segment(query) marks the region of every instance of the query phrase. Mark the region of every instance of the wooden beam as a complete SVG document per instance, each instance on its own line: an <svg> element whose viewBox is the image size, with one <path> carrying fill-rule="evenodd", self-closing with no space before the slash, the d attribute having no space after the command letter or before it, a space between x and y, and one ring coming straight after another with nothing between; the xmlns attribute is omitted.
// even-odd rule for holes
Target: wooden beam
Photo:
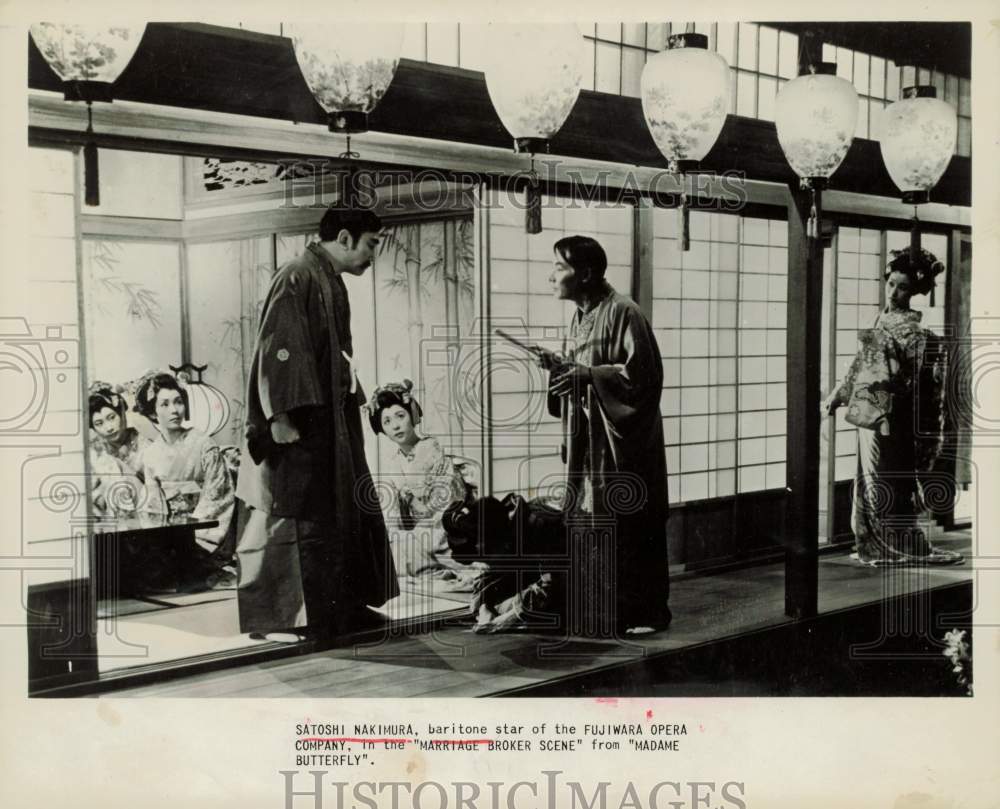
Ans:
<svg viewBox="0 0 1000 809"><path fill-rule="evenodd" d="M808 192L800 191L796 185L790 189L788 205L787 398L787 440L786 483L788 494L786 517L785 588L785 612L798 620L816 615L818 604L818 525L820 414L821 305L823 264L823 248L820 239L808 237L807 226L812 201ZM822 210L820 196L817 191L817 218L821 219Z"/></svg>

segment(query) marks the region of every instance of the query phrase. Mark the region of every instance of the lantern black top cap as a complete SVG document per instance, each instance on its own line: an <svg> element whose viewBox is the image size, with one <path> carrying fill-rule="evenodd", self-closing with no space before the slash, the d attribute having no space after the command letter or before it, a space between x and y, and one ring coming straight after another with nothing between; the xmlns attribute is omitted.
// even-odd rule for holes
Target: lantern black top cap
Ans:
<svg viewBox="0 0 1000 809"><path fill-rule="evenodd" d="M817 62L805 65L800 68L800 75L836 75L838 65L834 62Z"/></svg>
<svg viewBox="0 0 1000 809"><path fill-rule="evenodd" d="M344 110L327 112L328 129L332 132L347 134L363 133L368 131L368 113L357 110Z"/></svg>
<svg viewBox="0 0 1000 809"><path fill-rule="evenodd" d="M68 101L101 102L113 102L113 84L108 82L83 80L70 80L63 83L64 99Z"/></svg>
<svg viewBox="0 0 1000 809"><path fill-rule="evenodd" d="M922 98L937 98L936 88L932 85L918 85L904 88L901 94L901 99Z"/></svg>
<svg viewBox="0 0 1000 809"><path fill-rule="evenodd" d="M704 34L691 32L693 33L680 33L669 36L667 45L668 49L685 48L685 47L692 48L708 49L708 36Z"/></svg>

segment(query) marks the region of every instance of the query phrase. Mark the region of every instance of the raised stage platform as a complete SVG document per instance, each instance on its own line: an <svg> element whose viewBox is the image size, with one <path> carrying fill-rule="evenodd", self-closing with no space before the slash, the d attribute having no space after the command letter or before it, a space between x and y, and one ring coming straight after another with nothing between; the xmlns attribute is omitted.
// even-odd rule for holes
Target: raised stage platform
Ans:
<svg viewBox="0 0 1000 809"><path fill-rule="evenodd" d="M971 531L954 531L934 538L937 544L966 553L965 564L939 568L873 569L859 566L845 554L824 554L819 567L819 616L796 623L784 616L784 566L777 563L723 573L679 576L670 584L674 622L668 631L619 642L560 638L542 633L477 635L456 619L375 639L363 638L354 646L318 651L281 649L282 657L193 674L146 673L144 685L105 681L100 692L134 697L362 697L603 696L960 695L939 646L946 630L971 624L972 590Z"/></svg>

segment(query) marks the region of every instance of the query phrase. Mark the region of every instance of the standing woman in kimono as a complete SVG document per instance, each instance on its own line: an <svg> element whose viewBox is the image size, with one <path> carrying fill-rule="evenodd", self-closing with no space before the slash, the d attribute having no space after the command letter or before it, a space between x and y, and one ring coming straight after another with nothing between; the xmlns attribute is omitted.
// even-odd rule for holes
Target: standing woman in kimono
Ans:
<svg viewBox="0 0 1000 809"><path fill-rule="evenodd" d="M616 632L666 629L670 622L666 526L668 503L666 461L659 403L663 384L662 360L651 326L635 302L614 290L604 279L608 259L600 244L588 236L569 236L556 242L550 283L556 297L577 304L562 358L546 352L540 363L550 371L548 405L550 414L563 418L568 492L564 506L568 523L613 525L615 573L604 581L614 610L613 625Z"/></svg>
<svg viewBox="0 0 1000 809"><path fill-rule="evenodd" d="M190 416L187 392L172 374L156 373L143 380L137 391L135 409L159 427L160 437L144 449L142 470L147 492L146 509L175 516L186 515L196 519L217 520L219 526L196 531L196 557L189 560L189 568L197 578L206 581L210 577L222 574L224 566L231 561L231 551L221 547L232 520L235 501L234 486L220 449L208 435L184 424Z"/></svg>
<svg viewBox="0 0 1000 809"><path fill-rule="evenodd" d="M886 305L870 331L863 332L858 354L846 377L823 403L823 412L832 416L840 405L848 407L847 420L858 427L858 466L853 488L852 527L856 541L854 558L866 566L961 563L961 554L934 547L918 524L918 516L924 509L924 494L919 477L933 468L943 437L944 354L936 335L921 326L922 312L911 310L909 301L914 294L928 294L935 286L934 279L945 267L926 249L914 261L908 248L895 252L884 273Z"/></svg>

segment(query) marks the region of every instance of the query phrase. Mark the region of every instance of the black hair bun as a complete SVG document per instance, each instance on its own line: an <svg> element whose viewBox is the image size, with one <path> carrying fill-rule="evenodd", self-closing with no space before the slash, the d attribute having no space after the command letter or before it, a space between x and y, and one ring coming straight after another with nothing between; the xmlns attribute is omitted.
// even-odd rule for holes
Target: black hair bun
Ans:
<svg viewBox="0 0 1000 809"><path fill-rule="evenodd" d="M915 258L911 256L911 250L909 246L899 250L891 250L891 258L887 267L887 274L893 272L900 272L906 275L911 279L913 286L913 294L928 294L935 286L935 278L945 270L944 264L928 250L922 248Z"/></svg>

